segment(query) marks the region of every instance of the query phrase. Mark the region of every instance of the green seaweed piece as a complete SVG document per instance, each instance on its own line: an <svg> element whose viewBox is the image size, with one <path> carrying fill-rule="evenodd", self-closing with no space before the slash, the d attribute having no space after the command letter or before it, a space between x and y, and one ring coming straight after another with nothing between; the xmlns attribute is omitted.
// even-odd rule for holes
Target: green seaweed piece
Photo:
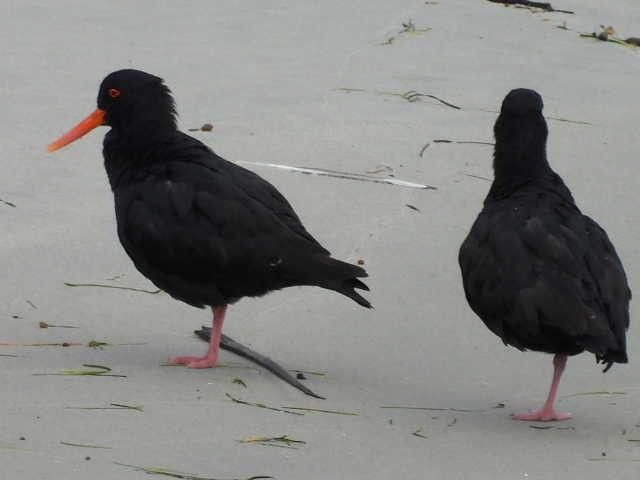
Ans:
<svg viewBox="0 0 640 480"><path fill-rule="evenodd" d="M114 462L116 465L123 466L135 469L135 470L144 472L148 474L169 476L169 477L187 480L250 480L269 479L273 479L274 477L262 475L254 476L242 479L238 478L230 479L223 479L211 477L204 477L159 467L146 467L116 462Z"/></svg>

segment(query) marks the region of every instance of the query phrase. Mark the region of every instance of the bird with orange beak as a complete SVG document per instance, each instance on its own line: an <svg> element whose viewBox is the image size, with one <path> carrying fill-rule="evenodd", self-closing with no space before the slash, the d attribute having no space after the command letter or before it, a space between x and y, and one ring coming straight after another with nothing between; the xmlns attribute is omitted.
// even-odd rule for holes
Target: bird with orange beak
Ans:
<svg viewBox="0 0 640 480"><path fill-rule="evenodd" d="M343 294L364 307L371 308L371 304L354 289L369 290L359 278L368 276L364 268L334 259L308 232L291 206L275 187L254 173L221 158L200 141L177 130L174 102L170 91L160 78L141 71L127 69L111 73L103 80L99 91L96 110L48 147L49 152L57 150L102 125L111 127L103 142L104 162L114 196L119 239L138 270L160 288L179 300L200 308L212 307L213 323L208 352L203 356L178 356L169 361L193 368L214 367L218 360L218 351L227 306L246 296L261 296L271 291L298 285L317 286Z"/></svg>

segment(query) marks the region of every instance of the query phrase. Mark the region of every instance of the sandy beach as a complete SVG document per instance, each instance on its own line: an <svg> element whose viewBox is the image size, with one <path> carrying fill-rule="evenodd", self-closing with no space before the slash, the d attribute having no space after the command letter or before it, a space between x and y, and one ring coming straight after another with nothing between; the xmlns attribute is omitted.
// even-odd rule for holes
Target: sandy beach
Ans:
<svg viewBox="0 0 640 480"><path fill-rule="evenodd" d="M482 0L312 2L227 0L212 2L6 2L2 9L0 28L3 49L0 205L0 468L4 479L129 479L162 478L318 480L323 479L637 479L640 472L640 370L636 366L640 336L636 323L637 301L632 299L628 365L617 365L604 375L590 353L570 358L560 389L558 407L575 415L572 420L544 425L512 421L509 414L540 406L546 395L552 369L550 355L508 349L469 309L462 288L456 254L490 187L494 120L504 95L514 87L534 88L543 96L549 131L548 154L551 165L565 179L581 209L605 227L624 264L633 291L640 278L640 216L637 197L640 142L637 107L640 48L579 36L612 24L616 38L640 37L640 5L636 1L554 0L551 5L574 14L502 6ZM219 368L196 370L164 365L170 355L205 352L206 346L192 331L210 323L210 313L173 300L137 272L117 240L112 197L102 163L103 127L53 155L45 146L92 111L102 77L119 68L138 68L162 77L174 93L182 131L211 123L214 130L189 132L228 160L240 163L270 181L289 199L310 232L339 259L364 262L373 310L366 310L335 293L317 288L291 288L256 299L244 299L229 309L224 332L292 370L306 371L304 383L327 399L309 398L267 372L225 351ZM83 365L108 366L102 375L63 375L69 371L102 369ZM305 174L265 164L314 169L331 175ZM247 439L284 437L298 441L240 442ZM109 285L144 290L79 286L64 283ZM277 411L240 403L231 399L274 407Z"/></svg>

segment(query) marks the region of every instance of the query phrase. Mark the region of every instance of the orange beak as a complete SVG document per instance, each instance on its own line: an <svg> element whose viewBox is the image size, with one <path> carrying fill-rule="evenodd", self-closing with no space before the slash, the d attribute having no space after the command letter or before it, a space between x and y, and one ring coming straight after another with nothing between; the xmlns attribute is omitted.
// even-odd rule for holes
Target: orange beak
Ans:
<svg viewBox="0 0 640 480"><path fill-rule="evenodd" d="M90 131L99 126L104 124L105 111L101 109L96 109L96 110L70 130L52 143L46 148L50 152L57 150L78 139Z"/></svg>

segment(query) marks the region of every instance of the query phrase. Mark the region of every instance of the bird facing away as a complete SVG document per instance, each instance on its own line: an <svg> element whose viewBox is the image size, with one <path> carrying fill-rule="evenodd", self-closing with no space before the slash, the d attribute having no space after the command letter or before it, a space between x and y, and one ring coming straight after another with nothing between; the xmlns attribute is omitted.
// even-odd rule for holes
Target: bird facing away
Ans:
<svg viewBox="0 0 640 480"><path fill-rule="evenodd" d="M469 305L491 331L503 339L504 343L522 350L535 350L554 354L554 374L549 394L544 407L536 412L514 415L514 419L540 421L570 419L570 414L557 413L553 407L558 385L569 355L589 351L609 369L613 363L627 363L625 334L629 324L629 302L631 295L623 267L605 231L594 221L581 213L560 176L551 169L546 158L547 125L542 114L543 102L539 94L533 90L515 89L506 96L495 125L494 180L480 213L460 249L459 258L465 292Z"/></svg>
<svg viewBox="0 0 640 480"><path fill-rule="evenodd" d="M126 69L111 73L102 81L97 100L97 110L47 148L51 152L69 144L99 125L111 126L103 141L104 164L114 196L118 235L122 245L140 272L173 297L196 307L211 306L213 313L212 333L207 354L203 357L181 356L169 360L193 368L214 367L217 362L219 345L227 306L246 296L261 296L271 291L297 285L318 286L338 292L367 308L372 306L354 288L369 290L358 278L368 276L364 269L335 259L309 234L288 202L271 184L252 172L227 161L217 155L201 142L177 130L174 102L170 91L161 78L138 70Z"/></svg>

